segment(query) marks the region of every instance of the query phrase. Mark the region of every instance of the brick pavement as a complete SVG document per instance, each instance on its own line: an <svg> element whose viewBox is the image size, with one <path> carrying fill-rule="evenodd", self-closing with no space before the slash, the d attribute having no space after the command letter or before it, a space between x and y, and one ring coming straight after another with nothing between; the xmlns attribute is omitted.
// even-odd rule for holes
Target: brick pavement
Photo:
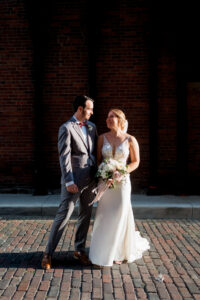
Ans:
<svg viewBox="0 0 200 300"><path fill-rule="evenodd" d="M72 258L73 244L75 229L75 220L70 221L58 246L52 270L45 271L40 268L40 260L46 244L52 220L51 218L23 217L0 217L0 300L11 299L15 300L24 299L28 300L35 299L85 300L90 299L128 299L132 300L136 299L145 300L169 299L200 300L200 221L190 220L136 220L136 224L141 233L151 241L151 248L141 259L131 264L114 265L111 269L107 267L101 270L90 267L82 267ZM88 248L90 243L91 225L87 242Z"/></svg>

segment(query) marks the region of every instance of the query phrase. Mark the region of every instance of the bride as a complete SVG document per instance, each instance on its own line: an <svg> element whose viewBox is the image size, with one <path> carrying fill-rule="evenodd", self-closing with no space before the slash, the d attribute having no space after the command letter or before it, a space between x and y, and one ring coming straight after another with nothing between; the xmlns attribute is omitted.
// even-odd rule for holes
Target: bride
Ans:
<svg viewBox="0 0 200 300"><path fill-rule="evenodd" d="M120 264L125 260L129 263L142 257L143 252L150 248L147 239L141 237L139 232L135 230L135 226L131 202L131 186L129 173L133 172L139 166L139 147L136 139L132 136L126 133L128 123L124 114L120 109L113 109L109 111L106 121L107 126L110 131L99 136L97 150L97 161L99 165L104 158L112 158L126 165L128 158L130 158L130 162L127 167L128 172L125 176L125 179L119 176L117 185L113 188L107 189L98 203L93 229L89 254L89 258L93 264L101 266L111 266L115 263Z"/></svg>

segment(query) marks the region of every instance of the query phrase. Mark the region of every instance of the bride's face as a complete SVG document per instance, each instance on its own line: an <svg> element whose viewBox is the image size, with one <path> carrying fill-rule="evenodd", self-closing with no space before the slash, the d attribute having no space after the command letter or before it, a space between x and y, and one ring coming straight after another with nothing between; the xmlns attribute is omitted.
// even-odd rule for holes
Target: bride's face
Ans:
<svg viewBox="0 0 200 300"><path fill-rule="evenodd" d="M114 112L110 111L108 114L106 121L107 127L110 129L116 129L120 126L118 125L119 121L118 118Z"/></svg>

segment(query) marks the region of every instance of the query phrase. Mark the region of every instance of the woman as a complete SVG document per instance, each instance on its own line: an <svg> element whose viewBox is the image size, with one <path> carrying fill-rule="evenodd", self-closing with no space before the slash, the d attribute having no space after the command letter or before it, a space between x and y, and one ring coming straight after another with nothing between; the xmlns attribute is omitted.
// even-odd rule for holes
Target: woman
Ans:
<svg viewBox="0 0 200 300"><path fill-rule="evenodd" d="M97 161L99 165L104 158L112 158L126 165L128 158L130 158L130 162L127 167L127 173L124 181L124 176L118 177L118 182L115 188L110 188L105 191L98 205L92 234L91 244L89 252L89 258L93 264L101 266L112 266L113 262L120 264L125 260L129 263L142 257L142 253L149 248L149 244L147 240L141 237L139 232L135 230L134 220L131 203L131 186L129 173L133 172L139 166L139 147L136 139L132 136L126 133L128 123L123 112L118 109L111 109L106 120L107 126L110 131L99 136L97 150Z"/></svg>

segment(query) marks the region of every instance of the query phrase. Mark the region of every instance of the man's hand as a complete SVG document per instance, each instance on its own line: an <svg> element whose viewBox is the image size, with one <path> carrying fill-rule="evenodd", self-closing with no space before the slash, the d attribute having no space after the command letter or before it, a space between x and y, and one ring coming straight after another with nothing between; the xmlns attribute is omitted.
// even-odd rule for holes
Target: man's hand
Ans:
<svg viewBox="0 0 200 300"><path fill-rule="evenodd" d="M78 192L78 188L76 184L73 184L66 187L66 188L68 192L73 193L77 193Z"/></svg>

